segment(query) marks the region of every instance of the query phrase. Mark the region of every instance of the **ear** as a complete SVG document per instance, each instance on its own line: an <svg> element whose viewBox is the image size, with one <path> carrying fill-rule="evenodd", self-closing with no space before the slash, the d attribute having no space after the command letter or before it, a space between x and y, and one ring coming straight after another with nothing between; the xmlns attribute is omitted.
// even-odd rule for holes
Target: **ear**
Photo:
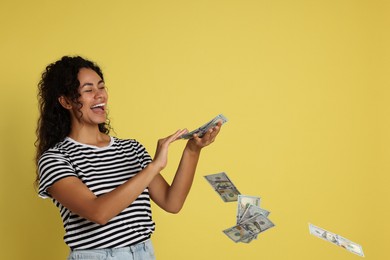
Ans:
<svg viewBox="0 0 390 260"><path fill-rule="evenodd" d="M63 96L60 96L58 99L59 103L66 109L68 110L72 108L71 102L69 101L67 97Z"/></svg>

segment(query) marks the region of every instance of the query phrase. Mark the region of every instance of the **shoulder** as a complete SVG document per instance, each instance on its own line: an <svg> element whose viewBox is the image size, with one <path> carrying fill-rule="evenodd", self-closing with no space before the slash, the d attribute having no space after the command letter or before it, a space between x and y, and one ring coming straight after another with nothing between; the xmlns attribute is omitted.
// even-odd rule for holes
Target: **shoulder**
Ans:
<svg viewBox="0 0 390 260"><path fill-rule="evenodd" d="M38 162L39 186L39 195L44 198L50 197L50 195L47 191L48 188L57 181L63 178L71 176L77 177L69 156L62 142L44 152L41 156Z"/></svg>
<svg viewBox="0 0 390 260"><path fill-rule="evenodd" d="M54 146L45 151L40 157L39 161L44 160L48 158L55 157L59 157L63 156L64 152L63 151L63 141L59 143L58 143Z"/></svg>
<svg viewBox="0 0 390 260"><path fill-rule="evenodd" d="M80 149L67 139L64 139L64 140L58 143L44 152L40 157L38 161L38 167L49 164L62 162L60 163L70 163L70 155L73 154L78 153L76 152Z"/></svg>
<svg viewBox="0 0 390 260"><path fill-rule="evenodd" d="M143 147L143 146L140 142L135 139L123 139L115 137L111 137L113 138L113 144L126 146L134 148Z"/></svg>
<svg viewBox="0 0 390 260"><path fill-rule="evenodd" d="M114 144L122 149L123 149L132 154L135 154L137 157L145 159L150 160L150 156L146 148L140 142L135 139L121 139L114 137Z"/></svg>

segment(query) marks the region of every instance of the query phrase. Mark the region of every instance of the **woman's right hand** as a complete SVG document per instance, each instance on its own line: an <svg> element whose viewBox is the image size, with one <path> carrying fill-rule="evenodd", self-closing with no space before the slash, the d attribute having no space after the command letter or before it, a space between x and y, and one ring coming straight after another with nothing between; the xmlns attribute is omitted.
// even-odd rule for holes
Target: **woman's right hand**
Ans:
<svg viewBox="0 0 390 260"><path fill-rule="evenodd" d="M181 129L183 130L178 130L173 134L167 137L158 140L156 151L153 161L150 163L155 165L159 171L163 170L166 167L168 159L168 148L171 143L179 139L184 134L188 133L188 129Z"/></svg>

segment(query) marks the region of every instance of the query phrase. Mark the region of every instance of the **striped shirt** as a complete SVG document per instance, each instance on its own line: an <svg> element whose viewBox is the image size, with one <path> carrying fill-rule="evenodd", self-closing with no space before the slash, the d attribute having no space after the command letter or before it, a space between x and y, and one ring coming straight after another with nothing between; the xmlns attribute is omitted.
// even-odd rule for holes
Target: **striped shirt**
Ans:
<svg viewBox="0 0 390 260"><path fill-rule="evenodd" d="M96 196L109 192L133 177L151 162L151 158L144 147L138 141L131 139L124 140L111 136L111 143L106 147L98 147L79 143L70 138L66 138L44 153L38 162L39 180L39 196L43 198L51 198L53 202L59 209L65 231L64 242L72 249L88 249L117 248L136 244L149 239L155 228L155 224L152 219L149 193L147 187L135 201L105 225L99 225L79 216L63 206L48 193L47 189L57 181L70 176L78 177Z"/></svg>

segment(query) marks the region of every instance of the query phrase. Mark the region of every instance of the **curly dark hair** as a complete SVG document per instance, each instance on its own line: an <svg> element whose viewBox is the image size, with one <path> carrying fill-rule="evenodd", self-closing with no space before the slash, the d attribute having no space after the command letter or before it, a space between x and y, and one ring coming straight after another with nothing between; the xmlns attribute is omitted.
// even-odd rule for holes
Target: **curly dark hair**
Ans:
<svg viewBox="0 0 390 260"><path fill-rule="evenodd" d="M57 143L61 141L70 133L71 127L70 113L59 103L59 97L64 96L68 98L73 102L79 105L79 110L83 105L77 100L80 97L79 90L80 83L78 79L78 73L81 68L88 68L93 70L104 80L103 74L100 68L96 63L78 56L64 56L59 60L48 65L43 73L40 81L38 84L38 99L40 116L39 117L36 132L37 138L35 142L36 150L36 155L35 160L37 166L40 157L45 151L52 147ZM108 118L106 123L99 124L99 131L108 135L111 128ZM38 173L35 181L38 181Z"/></svg>

